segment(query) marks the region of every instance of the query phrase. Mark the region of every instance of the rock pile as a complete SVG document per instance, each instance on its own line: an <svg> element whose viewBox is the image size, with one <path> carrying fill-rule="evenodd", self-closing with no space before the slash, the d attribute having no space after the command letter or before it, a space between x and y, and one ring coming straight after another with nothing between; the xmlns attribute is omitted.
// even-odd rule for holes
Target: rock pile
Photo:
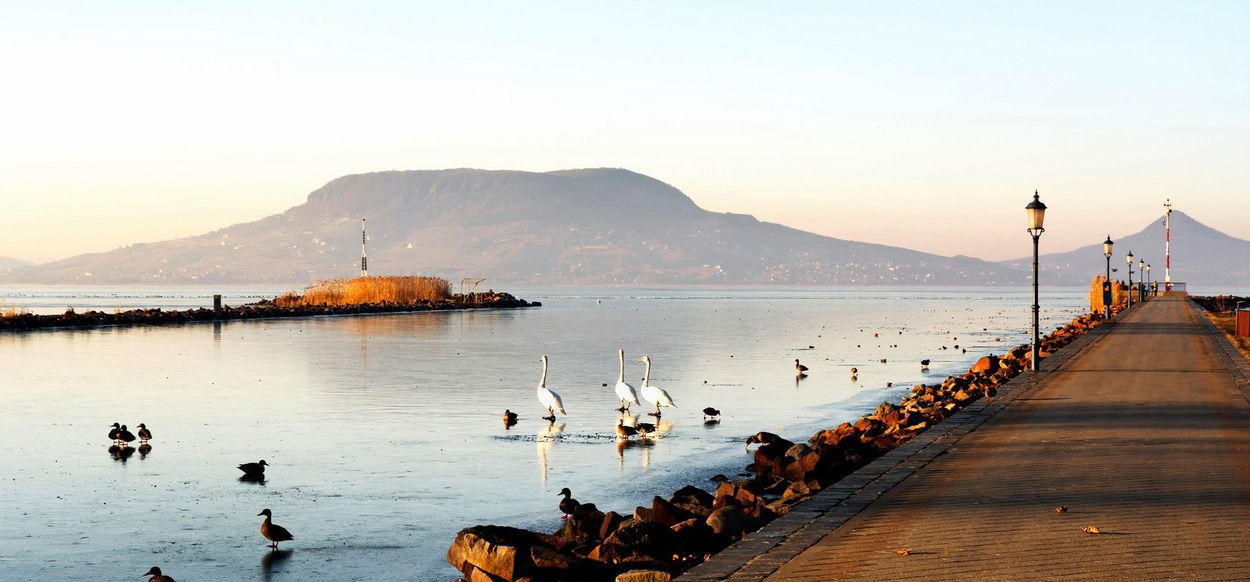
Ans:
<svg viewBox="0 0 1250 582"><path fill-rule="evenodd" d="M747 468L755 477L736 481L721 479L713 494L688 484L667 498L655 496L650 507L637 507L630 516L598 510L594 504L582 504L553 535L497 526L476 526L460 531L448 552L448 561L462 572L468 582L558 582L571 581L666 582L776 517L788 513L795 504L830 485L982 397L995 397L1000 386L1030 366L1030 346L1020 345L999 356L983 356L964 374L948 377L938 385L918 385L898 404L885 402L859 420L815 433L806 442L796 443L764 431L750 437L747 444L760 444ZM1099 314L1081 315L1043 338L1039 347L1043 359L1103 321Z"/></svg>

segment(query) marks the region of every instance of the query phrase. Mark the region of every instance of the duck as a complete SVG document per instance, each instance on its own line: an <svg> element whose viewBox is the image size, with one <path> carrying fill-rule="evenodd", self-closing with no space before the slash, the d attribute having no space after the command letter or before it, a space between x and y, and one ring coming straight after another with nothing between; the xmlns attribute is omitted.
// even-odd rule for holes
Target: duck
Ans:
<svg viewBox="0 0 1250 582"><path fill-rule="evenodd" d="M929 369L929 365L931 361L930 359L922 359L920 362L922 371L923 370L925 370Z"/></svg>
<svg viewBox="0 0 1250 582"><path fill-rule="evenodd" d="M135 435L128 430L126 425L122 425L118 434L118 439L121 443L121 447L125 447L136 439Z"/></svg>
<svg viewBox="0 0 1250 582"><path fill-rule="evenodd" d="M651 360L649 356L643 356L638 360L646 365L646 369L641 390L643 398L655 404L657 411L648 414L657 418L661 416L660 406L677 408L677 406L669 394L663 389L650 384Z"/></svg>
<svg viewBox="0 0 1250 582"><path fill-rule="evenodd" d="M256 515L266 517L259 528L262 536L271 541L270 547L276 551L278 547L278 542L294 540L293 535L285 528L276 524L272 523L272 513L270 509L266 508Z"/></svg>
<svg viewBox="0 0 1250 582"><path fill-rule="evenodd" d="M137 434L141 444L145 444L152 439L152 432L148 429L144 423L140 423L138 426L138 432Z"/></svg>
<svg viewBox="0 0 1250 582"><path fill-rule="evenodd" d="M119 423L116 422L111 425L111 429L108 434L108 438L115 444L119 444L119 436L121 429L121 427Z"/></svg>
<svg viewBox="0 0 1250 582"><path fill-rule="evenodd" d="M511 409L506 409L502 417L503 422L506 427L511 427L517 423L518 415L510 410Z"/></svg>
<svg viewBox="0 0 1250 582"><path fill-rule="evenodd" d="M858 375L858 368L856 367L851 367L850 372L853 377Z"/></svg>
<svg viewBox="0 0 1250 582"><path fill-rule="evenodd" d="M555 422L557 410L561 414L566 414L560 395L546 387L546 383L548 368L548 355L541 355L542 369L542 374L539 385L536 390L538 400L548 411L549 415L541 418L550 422Z"/></svg>
<svg viewBox="0 0 1250 582"><path fill-rule="evenodd" d="M151 577L148 582L176 582L175 579L162 573L161 568L154 566L143 575Z"/></svg>
<svg viewBox="0 0 1250 582"><path fill-rule="evenodd" d="M802 374L806 373L809 369L808 367L800 363L799 359L795 359L795 368L797 373Z"/></svg>
<svg viewBox="0 0 1250 582"><path fill-rule="evenodd" d="M640 435L641 434L643 437L647 437L651 434L656 432L657 428L655 424L649 423L636 423L635 427Z"/></svg>
<svg viewBox="0 0 1250 582"><path fill-rule="evenodd" d="M743 449L749 449L749 444L771 444L783 440L780 436L770 432L762 431L748 438L746 445Z"/></svg>
<svg viewBox="0 0 1250 582"><path fill-rule="evenodd" d="M615 430L619 437L627 439L639 432L639 430L633 426L627 426L623 424L624 419L619 420Z"/></svg>
<svg viewBox="0 0 1250 582"><path fill-rule="evenodd" d="M705 407L702 411L704 416L704 420L707 421L709 417L717 417L721 414L719 410L715 408L711 407Z"/></svg>
<svg viewBox="0 0 1250 582"><path fill-rule="evenodd" d="M564 497L558 504L560 511L564 514L562 519L566 519L570 515L580 506L579 502L571 497L571 492L569 488L565 487L557 494Z"/></svg>
<svg viewBox="0 0 1250 582"><path fill-rule="evenodd" d="M252 478L259 478L263 479L265 471L265 467L269 464L263 459L255 463L246 463L238 465L238 469L242 471L245 477Z"/></svg>

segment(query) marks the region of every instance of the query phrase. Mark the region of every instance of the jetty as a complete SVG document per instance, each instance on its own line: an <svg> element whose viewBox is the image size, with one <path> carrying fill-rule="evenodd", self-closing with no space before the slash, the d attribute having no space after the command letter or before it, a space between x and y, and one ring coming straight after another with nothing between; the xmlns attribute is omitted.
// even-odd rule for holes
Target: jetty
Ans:
<svg viewBox="0 0 1250 582"><path fill-rule="evenodd" d="M1250 365L1183 293L1171 293L1141 304L1087 333L1042 362L1040 372L1021 374L1001 388L996 398L984 398L822 491L679 578L689 582L944 579L1012 580L1067 579L1127 580L1193 578L1208 580L1248 578L1250 554L1244 547L1246 523L1250 523Z"/></svg>

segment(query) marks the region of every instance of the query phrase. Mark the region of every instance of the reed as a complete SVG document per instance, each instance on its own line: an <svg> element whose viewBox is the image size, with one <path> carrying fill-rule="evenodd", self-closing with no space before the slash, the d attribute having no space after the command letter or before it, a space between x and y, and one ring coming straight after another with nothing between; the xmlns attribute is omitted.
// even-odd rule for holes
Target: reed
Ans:
<svg viewBox="0 0 1250 582"><path fill-rule="evenodd" d="M274 303L283 307L311 306L315 305L344 306L385 303L410 304L427 301L436 302L448 300L451 296L450 283L443 278L424 276L372 276L322 281L305 289L303 295L289 292L276 298Z"/></svg>

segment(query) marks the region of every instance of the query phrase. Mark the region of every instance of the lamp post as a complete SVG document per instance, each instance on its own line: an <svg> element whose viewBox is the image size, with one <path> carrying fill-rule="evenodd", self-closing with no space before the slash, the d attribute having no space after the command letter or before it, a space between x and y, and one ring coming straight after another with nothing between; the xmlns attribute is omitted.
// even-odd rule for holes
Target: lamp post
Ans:
<svg viewBox="0 0 1250 582"><path fill-rule="evenodd" d="M1114 244L1109 235L1104 242L1104 254L1106 261L1106 282L1109 290L1111 285L1110 276L1110 259L1113 253L1113 248ZM1105 293L1104 298L1105 318L1108 319L1111 317L1111 293Z"/></svg>
<svg viewBox="0 0 1250 582"><path fill-rule="evenodd" d="M1146 285L1147 291L1152 298L1154 295L1153 289L1152 287L1153 283L1151 273L1151 266L1148 262L1146 265L1147 282Z"/></svg>
<svg viewBox="0 0 1250 582"><path fill-rule="evenodd" d="M1144 259L1139 259L1138 266L1139 281L1138 285L1139 289L1139 302L1145 302L1145 276L1146 272Z"/></svg>
<svg viewBox="0 0 1250 582"><path fill-rule="evenodd" d="M1132 308L1132 293L1133 289L1132 276L1133 271L1132 270L1134 256L1130 250L1126 258L1126 261L1128 265L1128 282L1127 289L1128 293L1127 298L1127 308Z"/></svg>
<svg viewBox="0 0 1250 582"><path fill-rule="evenodd" d="M1034 198L1026 207L1028 222L1027 230L1032 238L1033 246L1033 293L1032 316L1032 339L1030 369L1035 372L1039 370L1039 313L1040 309L1039 302L1038 260L1039 254L1039 239L1044 230L1043 226L1046 207L1040 200L1037 190L1035 190Z"/></svg>

